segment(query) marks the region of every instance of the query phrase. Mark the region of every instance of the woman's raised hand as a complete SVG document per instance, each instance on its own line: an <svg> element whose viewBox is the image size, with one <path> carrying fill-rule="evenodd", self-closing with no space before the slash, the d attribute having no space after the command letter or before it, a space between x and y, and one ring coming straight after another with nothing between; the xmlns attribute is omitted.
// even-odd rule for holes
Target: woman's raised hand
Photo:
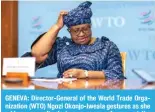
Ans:
<svg viewBox="0 0 155 112"><path fill-rule="evenodd" d="M63 20L63 16L68 14L68 12L66 11L61 11L58 17L56 25L57 25L59 29L63 28L64 25Z"/></svg>

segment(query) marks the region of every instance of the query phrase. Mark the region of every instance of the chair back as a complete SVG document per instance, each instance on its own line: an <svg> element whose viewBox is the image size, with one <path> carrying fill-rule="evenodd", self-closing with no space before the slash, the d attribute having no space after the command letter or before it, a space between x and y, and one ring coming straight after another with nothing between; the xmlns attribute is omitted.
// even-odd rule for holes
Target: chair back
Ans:
<svg viewBox="0 0 155 112"><path fill-rule="evenodd" d="M123 73L125 76L126 63L126 52L122 52L120 53L121 55L122 61Z"/></svg>
<svg viewBox="0 0 155 112"><path fill-rule="evenodd" d="M126 52L122 52L120 53L121 55L122 61L122 65L123 69L122 67L123 71L123 75L125 76L126 64L126 57L127 53ZM125 87L125 79L122 86L122 89L125 89L126 85Z"/></svg>

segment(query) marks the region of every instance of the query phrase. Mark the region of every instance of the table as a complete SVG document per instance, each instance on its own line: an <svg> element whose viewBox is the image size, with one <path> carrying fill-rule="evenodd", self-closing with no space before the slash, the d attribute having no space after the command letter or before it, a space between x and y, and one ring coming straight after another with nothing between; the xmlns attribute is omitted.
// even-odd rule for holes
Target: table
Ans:
<svg viewBox="0 0 155 112"><path fill-rule="evenodd" d="M48 81L48 78L47 81L39 81L31 79L27 81L27 82L23 84L24 83L9 83L4 81L5 79L5 77L2 77L2 83L1 88L4 89L91 89L89 90L96 89L125 89L125 81L123 80L113 80L97 79L79 79L71 81L63 82L63 80L60 84L60 82L52 82Z"/></svg>
<svg viewBox="0 0 155 112"><path fill-rule="evenodd" d="M7 83L3 80L5 80L5 76L4 78L3 76L1 82L2 80L1 87L3 89L36 89L37 90L42 89L51 89L55 90L60 89L87 89L91 90L96 89L96 90L107 89L155 89L155 83L143 83L141 79L129 79L129 78L122 80L114 80L96 79L79 79L71 81L64 82L62 81L61 83L59 82L48 81L51 79L47 79L47 81L38 81L36 80L31 79L23 83Z"/></svg>

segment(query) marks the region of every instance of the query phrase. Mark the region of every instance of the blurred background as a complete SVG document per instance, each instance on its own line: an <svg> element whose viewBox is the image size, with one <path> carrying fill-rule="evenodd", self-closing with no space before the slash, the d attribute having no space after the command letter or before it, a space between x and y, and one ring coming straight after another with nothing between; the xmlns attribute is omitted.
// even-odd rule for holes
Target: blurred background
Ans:
<svg viewBox="0 0 155 112"><path fill-rule="evenodd" d="M118 2L106 1L92 1L92 6L91 6L93 13L92 22L92 26L93 36L96 37L106 36L111 40L116 43L121 52L126 52L127 54L126 65L126 69L125 74L128 79L133 80L137 77L133 71L133 69L142 69L155 76L155 1L140 1L142 2L129 1L125 2L125 1ZM1 7L2 15L2 26L1 24L2 30L2 56L1 61L5 57L15 57L23 55L25 52L29 52L31 51L30 47L33 41L41 34L45 32L54 24L55 24L59 13L62 10L66 10L68 11L78 6L82 1L45 1L1 1L2 9ZM57 66L56 64L52 66L37 70L36 75L42 77L56 77L57 73ZM65 26L60 32L58 36L61 37L65 36L70 37ZM135 84L127 81L128 86Z"/></svg>

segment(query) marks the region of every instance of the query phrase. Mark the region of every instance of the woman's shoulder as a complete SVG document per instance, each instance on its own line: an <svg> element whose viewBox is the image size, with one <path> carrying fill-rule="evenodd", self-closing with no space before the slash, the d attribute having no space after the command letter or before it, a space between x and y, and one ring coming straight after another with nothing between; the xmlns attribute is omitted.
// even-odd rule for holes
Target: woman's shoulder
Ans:
<svg viewBox="0 0 155 112"><path fill-rule="evenodd" d="M103 36L100 38L100 41L106 45L111 46L116 46L116 44L111 40L107 37Z"/></svg>
<svg viewBox="0 0 155 112"><path fill-rule="evenodd" d="M100 38L100 42L105 43L110 43L111 41L109 38L105 36L101 36Z"/></svg>
<svg viewBox="0 0 155 112"><path fill-rule="evenodd" d="M117 45L115 44L117 43L115 43L111 40L108 38L104 36L102 36L100 40L102 40L100 41L104 44L104 48L105 47L108 49L119 49Z"/></svg>
<svg viewBox="0 0 155 112"><path fill-rule="evenodd" d="M70 44L71 43L71 39L65 36L61 37L57 37L55 42L55 46L56 45L58 49L61 49L66 46Z"/></svg>

